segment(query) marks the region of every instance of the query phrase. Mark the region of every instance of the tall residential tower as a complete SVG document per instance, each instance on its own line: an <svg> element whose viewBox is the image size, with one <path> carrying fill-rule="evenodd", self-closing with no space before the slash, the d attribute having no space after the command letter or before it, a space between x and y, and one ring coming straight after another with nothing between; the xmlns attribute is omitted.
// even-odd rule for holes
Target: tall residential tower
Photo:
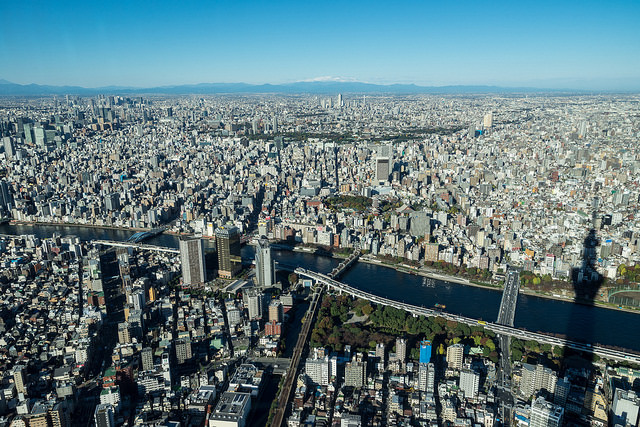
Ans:
<svg viewBox="0 0 640 427"><path fill-rule="evenodd" d="M265 288L269 288L273 286L275 282L275 272L274 261L271 254L271 249L268 240L264 237L258 240L258 244L256 248L256 275L258 286Z"/></svg>
<svg viewBox="0 0 640 427"><path fill-rule="evenodd" d="M202 286L206 281L206 274L204 248L204 241L200 238L188 238L186 239L181 239L179 243L180 249L180 253L183 281L183 286Z"/></svg>

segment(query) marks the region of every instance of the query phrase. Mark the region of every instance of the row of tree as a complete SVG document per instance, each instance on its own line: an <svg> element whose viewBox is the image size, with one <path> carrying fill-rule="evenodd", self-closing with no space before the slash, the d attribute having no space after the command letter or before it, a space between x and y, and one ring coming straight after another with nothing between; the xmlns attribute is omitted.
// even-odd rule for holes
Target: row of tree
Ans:
<svg viewBox="0 0 640 427"><path fill-rule="evenodd" d="M328 208L334 211L340 211L344 209L348 209L353 210L357 212L363 212L367 210L371 207L372 203L372 199L364 196L342 195L338 196L326 198L323 202Z"/></svg>
<svg viewBox="0 0 640 427"><path fill-rule="evenodd" d="M442 345L442 352L447 345L459 343L472 347L481 347L484 355L497 363L498 358L498 350L493 339L496 335L480 326L472 326L438 317L415 317L403 310L371 303L367 300L355 299L345 295L336 296L328 295L323 300L316 323L311 335L311 346L328 346L337 351L342 351L348 343L354 350L366 351L375 347L377 343L390 344L398 337L406 337L416 343L423 339L430 339L438 349ZM366 316L365 320L352 323L344 323L353 316Z"/></svg>

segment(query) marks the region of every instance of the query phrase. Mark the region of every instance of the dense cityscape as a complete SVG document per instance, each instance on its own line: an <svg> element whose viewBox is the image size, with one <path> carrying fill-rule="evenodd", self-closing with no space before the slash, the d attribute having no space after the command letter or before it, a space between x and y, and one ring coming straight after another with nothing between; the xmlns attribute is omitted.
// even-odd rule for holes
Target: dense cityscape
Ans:
<svg viewBox="0 0 640 427"><path fill-rule="evenodd" d="M634 316L640 305L640 217L639 97L635 95L191 95L4 97L0 103L2 174L0 185L1 237L0 359L1 363L0 426L136 425L145 426L558 426L562 425L637 426L640 406L640 359L635 330L612 343L599 339L589 323L564 331L525 330L514 321L522 295ZM432 306L377 293L340 277L359 264L416 278L421 290L483 288L503 297L490 318L450 310L442 301Z"/></svg>

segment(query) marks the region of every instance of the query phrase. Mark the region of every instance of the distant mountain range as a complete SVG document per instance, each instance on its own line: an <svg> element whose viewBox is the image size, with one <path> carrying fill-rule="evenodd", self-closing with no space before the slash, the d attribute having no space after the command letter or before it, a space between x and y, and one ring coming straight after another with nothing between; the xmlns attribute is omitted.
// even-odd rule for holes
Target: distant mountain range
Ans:
<svg viewBox="0 0 640 427"><path fill-rule="evenodd" d="M535 88L529 87L509 87L474 85L420 86L413 84L393 84L387 85L358 82L328 81L314 81L277 84L215 83L205 83L189 85L164 86L143 88L116 86L89 88L77 86L58 86L33 84L23 85L0 79L0 96L75 95L116 94L256 94L264 93L275 94L333 94L340 93L363 94L444 94L531 93L554 92L587 93L592 91Z"/></svg>

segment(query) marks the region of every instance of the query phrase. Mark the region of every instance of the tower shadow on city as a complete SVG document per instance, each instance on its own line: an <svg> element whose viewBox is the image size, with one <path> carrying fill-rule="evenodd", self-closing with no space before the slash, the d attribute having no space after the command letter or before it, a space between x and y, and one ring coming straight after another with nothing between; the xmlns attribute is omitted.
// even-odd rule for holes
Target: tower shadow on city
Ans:
<svg viewBox="0 0 640 427"><path fill-rule="evenodd" d="M585 319L583 309L582 311L580 305L594 306L598 294L604 282L604 278L596 269L597 255L596 251L600 242L595 228L591 228L584 239L581 265L572 269L571 274L571 278L574 296L574 302L571 307L569 320L566 333L568 339L572 339L579 330L580 332L580 337L579 341L584 341L589 344L593 344L594 337L594 325L592 319ZM582 357L590 362L594 362L594 357L593 353L588 353Z"/></svg>
<svg viewBox="0 0 640 427"><path fill-rule="evenodd" d="M596 371L595 363L597 360L592 347L595 343L595 320L585 313L584 306L595 306L596 299L604 282L604 277L595 269L598 258L597 249L600 243L597 231L597 200L594 200L592 219L592 225L583 241L582 259L580 265L571 269L571 279L574 295L574 300L570 310L566 333L567 339L574 341L582 341L588 345L587 350L579 351L565 347L560 362L561 373L566 377L571 377L571 382L573 386L589 387L589 383L593 382ZM582 425L577 415L565 411L565 422L569 425Z"/></svg>

